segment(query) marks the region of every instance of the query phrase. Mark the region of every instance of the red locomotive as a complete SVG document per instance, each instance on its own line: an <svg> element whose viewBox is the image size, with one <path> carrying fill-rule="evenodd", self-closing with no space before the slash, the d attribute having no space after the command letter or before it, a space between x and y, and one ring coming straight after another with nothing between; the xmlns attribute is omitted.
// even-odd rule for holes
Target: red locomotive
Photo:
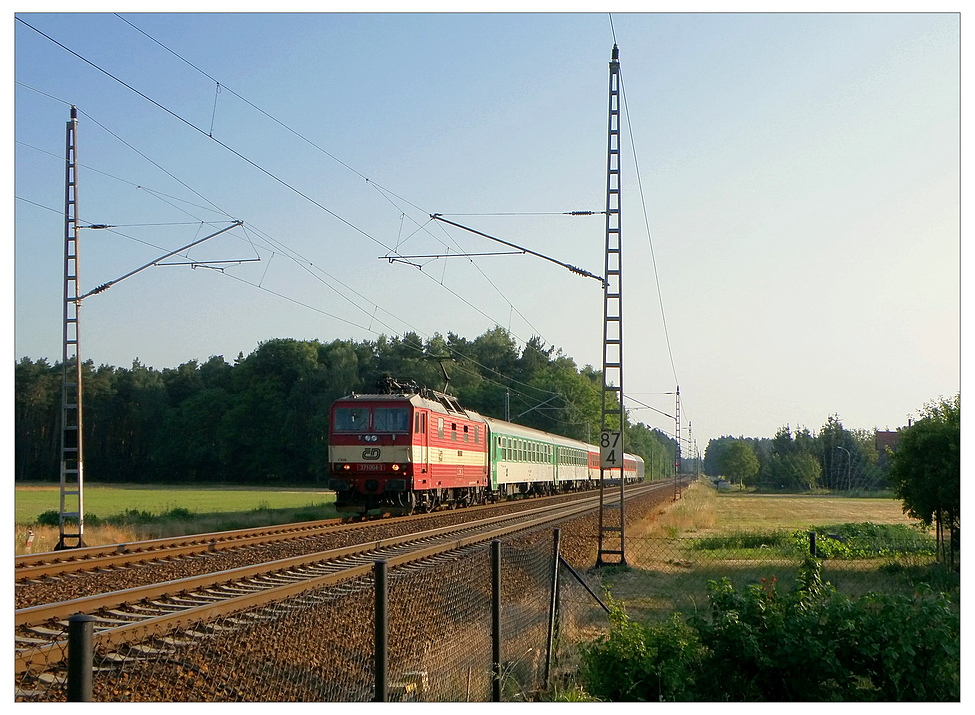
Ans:
<svg viewBox="0 0 975 715"><path fill-rule="evenodd" d="M504 421L487 418L461 407L454 397L441 393L391 383L390 394L351 395L334 402L330 416L328 488L337 491L336 507L339 511L363 513L374 509L389 513L408 513L432 510L442 505L453 507L482 503L517 494L546 494L596 486L599 478L599 452L595 446ZM624 455L623 477L629 481L643 480L643 460L638 455Z"/></svg>

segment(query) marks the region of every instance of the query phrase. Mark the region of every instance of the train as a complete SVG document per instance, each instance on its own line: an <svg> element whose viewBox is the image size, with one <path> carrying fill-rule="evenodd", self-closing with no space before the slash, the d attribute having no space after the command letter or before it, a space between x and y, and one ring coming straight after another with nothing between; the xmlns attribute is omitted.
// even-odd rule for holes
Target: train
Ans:
<svg viewBox="0 0 975 715"><path fill-rule="evenodd" d="M331 405L328 437L329 489L336 492L336 510L350 514L380 513L407 514L488 503L513 497L547 495L598 487L600 476L600 454L598 446L497 419L486 417L462 407L456 398L446 393L395 384L387 393L347 395ZM612 483L644 481L644 459L624 452L622 475L616 469Z"/></svg>

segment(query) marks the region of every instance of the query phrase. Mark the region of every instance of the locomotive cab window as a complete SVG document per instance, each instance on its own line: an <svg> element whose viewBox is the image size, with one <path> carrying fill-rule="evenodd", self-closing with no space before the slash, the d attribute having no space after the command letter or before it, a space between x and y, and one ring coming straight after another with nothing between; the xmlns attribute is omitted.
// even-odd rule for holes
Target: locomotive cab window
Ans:
<svg viewBox="0 0 975 715"><path fill-rule="evenodd" d="M407 433L409 430L409 409L405 407L386 408L384 407L376 407L373 414L374 426L374 430L378 432L386 432Z"/></svg>
<svg viewBox="0 0 975 715"><path fill-rule="evenodd" d="M369 407L337 407L334 412L334 419L333 430L336 432L361 432L368 431L369 427Z"/></svg>

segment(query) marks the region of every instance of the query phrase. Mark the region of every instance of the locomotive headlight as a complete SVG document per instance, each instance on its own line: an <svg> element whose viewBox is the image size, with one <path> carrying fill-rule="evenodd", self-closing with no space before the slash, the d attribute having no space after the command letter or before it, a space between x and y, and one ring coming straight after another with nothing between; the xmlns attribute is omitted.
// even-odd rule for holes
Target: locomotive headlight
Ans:
<svg viewBox="0 0 975 715"><path fill-rule="evenodd" d="M349 464L345 464L341 466L343 470L348 471L351 469L351 465Z"/></svg>
<svg viewBox="0 0 975 715"><path fill-rule="evenodd" d="M397 464L393 464L390 468L394 471L398 471L400 470L400 466Z"/></svg>

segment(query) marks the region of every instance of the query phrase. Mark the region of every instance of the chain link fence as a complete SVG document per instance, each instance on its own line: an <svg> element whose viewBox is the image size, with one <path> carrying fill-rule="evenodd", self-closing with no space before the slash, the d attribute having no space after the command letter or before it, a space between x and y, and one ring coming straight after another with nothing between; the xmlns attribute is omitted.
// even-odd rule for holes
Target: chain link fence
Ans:
<svg viewBox="0 0 975 715"><path fill-rule="evenodd" d="M621 604L632 619L662 622L678 611L686 614L708 610L707 582L728 578L737 590L772 580L781 592L792 588L803 557L814 549L821 562L823 579L831 583L837 591L854 598L869 592L910 595L915 589L917 575L936 561L933 539L922 534L899 539L885 538L883 548L870 548L870 538L801 531L753 536L740 535L688 538L645 537L627 538L625 548L626 567L612 566L594 569L595 538L572 536L562 539L573 546L565 552L584 555L575 559L567 555L560 577L560 633L557 674L574 674L579 666L579 645L589 643L608 632L607 603ZM871 532L870 525L861 525L861 531Z"/></svg>
<svg viewBox="0 0 975 715"><path fill-rule="evenodd" d="M578 670L581 646L608 633L607 601L622 602L632 618L664 619L674 612L706 608L706 581L728 577L738 589L773 577L782 589L790 588L810 536L792 535L790 543L676 538L628 538L625 547L627 565L594 569L596 541L593 536L563 535L556 599L552 599L554 552L551 529L504 541L501 551L500 592L500 657L495 667L493 645L491 549L485 545L388 572L386 696L393 701L485 702L494 698L496 666L501 700L536 700L552 680ZM369 575L239 614L151 633L138 644L96 638L91 675L92 701L366 702L376 699L376 592L374 576ZM823 575L840 591L855 596L867 591L910 592L912 569L934 561L933 551L916 543L890 546L881 553L865 552L828 535L818 535L817 546L835 550L823 563ZM14 675L17 701L63 701L68 699L67 652L60 646L34 658L32 667Z"/></svg>

